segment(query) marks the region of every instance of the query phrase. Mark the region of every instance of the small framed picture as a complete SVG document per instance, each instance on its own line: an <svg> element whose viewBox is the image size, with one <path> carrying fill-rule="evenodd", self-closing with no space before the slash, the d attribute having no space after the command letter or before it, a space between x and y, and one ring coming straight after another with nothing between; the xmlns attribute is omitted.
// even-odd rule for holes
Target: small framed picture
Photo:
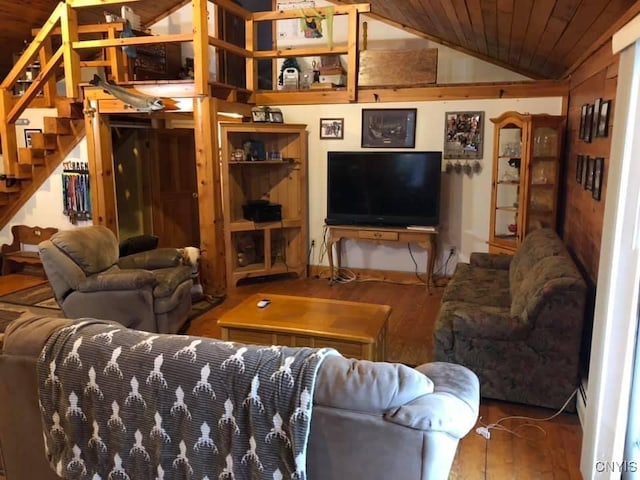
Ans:
<svg viewBox="0 0 640 480"><path fill-rule="evenodd" d="M32 146L31 135L35 133L42 133L42 129L25 129L24 132L25 146L29 148Z"/></svg>
<svg viewBox="0 0 640 480"><path fill-rule="evenodd" d="M600 107L598 127L597 130L597 136L602 137L608 137L608 128L609 118L611 107L611 100L607 100L602 102Z"/></svg>
<svg viewBox="0 0 640 480"><path fill-rule="evenodd" d="M320 118L320 139L344 139L344 118Z"/></svg>
<svg viewBox="0 0 640 480"><path fill-rule="evenodd" d="M586 168L584 182L584 189L592 191L593 189L594 172L595 162L595 158L589 156L586 160Z"/></svg>
<svg viewBox="0 0 640 480"><path fill-rule="evenodd" d="M603 178L604 158L600 157L596 157L594 163L593 185L592 188L592 197L596 200L600 201L601 197L601 191Z"/></svg>
<svg viewBox="0 0 640 480"><path fill-rule="evenodd" d="M253 122L260 122L260 123L269 121L269 111L263 107L254 107L252 110L252 118Z"/></svg>
<svg viewBox="0 0 640 480"><path fill-rule="evenodd" d="M579 139L580 139L584 140L585 136L585 127L586 119L588 111L589 104L583 104L581 108L580 126L579 129Z"/></svg>
<svg viewBox="0 0 640 480"><path fill-rule="evenodd" d="M600 111L602 102L602 98L597 98L594 102L594 109L592 119L592 137L598 137L598 131Z"/></svg>
<svg viewBox="0 0 640 480"><path fill-rule="evenodd" d="M583 140L588 143L591 143L593 134L593 126L594 104L587 104L587 113L585 119L584 131L584 135Z"/></svg>
<svg viewBox="0 0 640 480"><path fill-rule="evenodd" d="M284 121L282 112L278 109L276 110L269 110L268 115L268 121L272 123L283 123Z"/></svg>
<svg viewBox="0 0 640 480"><path fill-rule="evenodd" d="M585 161L584 163L585 158L584 155L578 155L577 157L576 172L576 179L577 183L582 184L584 165Z"/></svg>

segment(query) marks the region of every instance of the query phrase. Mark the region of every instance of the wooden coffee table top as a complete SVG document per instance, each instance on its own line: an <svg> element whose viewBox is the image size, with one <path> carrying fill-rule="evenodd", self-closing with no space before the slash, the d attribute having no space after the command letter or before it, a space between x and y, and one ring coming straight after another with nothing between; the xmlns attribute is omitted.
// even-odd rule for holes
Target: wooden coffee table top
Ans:
<svg viewBox="0 0 640 480"><path fill-rule="evenodd" d="M218 321L218 325L223 328L239 328L290 333L305 334L322 337L339 338L367 343L373 343L390 315L391 307L386 305L282 295L258 293L250 297L234 308L225 313ZM271 304L264 308L257 308L257 302L262 299L271 299Z"/></svg>

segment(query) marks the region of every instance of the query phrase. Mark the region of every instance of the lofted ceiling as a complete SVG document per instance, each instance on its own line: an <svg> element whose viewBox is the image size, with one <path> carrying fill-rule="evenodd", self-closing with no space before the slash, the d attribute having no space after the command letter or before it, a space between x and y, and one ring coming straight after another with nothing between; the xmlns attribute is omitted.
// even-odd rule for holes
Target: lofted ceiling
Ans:
<svg viewBox="0 0 640 480"><path fill-rule="evenodd" d="M640 2L635 0L372 0L365 2L355 0L332 0L335 4L369 3L374 16L422 36L533 78L542 79L559 79L565 77L588 56L591 47L603 43L610 34L640 12ZM59 0L0 0L0 77L4 77L13 64L13 54L22 50L24 42L32 40L31 29L42 27ZM149 25L189 0L141 0L130 5L140 17L143 25ZM104 11L119 12L117 5L80 10L79 24L104 22Z"/></svg>

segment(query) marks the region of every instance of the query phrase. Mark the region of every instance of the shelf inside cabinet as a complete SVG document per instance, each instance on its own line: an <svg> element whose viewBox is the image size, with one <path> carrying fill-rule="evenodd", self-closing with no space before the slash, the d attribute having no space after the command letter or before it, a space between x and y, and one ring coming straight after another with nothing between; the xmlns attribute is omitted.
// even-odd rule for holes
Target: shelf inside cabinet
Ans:
<svg viewBox="0 0 640 480"><path fill-rule="evenodd" d="M499 185L512 185L516 186L520 185L520 181L515 180L509 181L505 181L501 180L496 183Z"/></svg>
<svg viewBox="0 0 640 480"><path fill-rule="evenodd" d="M266 160L244 161L229 161L228 164L231 165L254 166L277 165L295 165L300 163L300 159L287 159L285 160Z"/></svg>
<svg viewBox="0 0 640 480"><path fill-rule="evenodd" d="M302 220L298 218L299 219L284 219L280 221L270 222L262 222L258 223L248 220L243 220L233 221L229 223L230 230L233 232L245 232L257 230L277 229L286 228L302 227Z"/></svg>
<svg viewBox="0 0 640 480"><path fill-rule="evenodd" d="M496 210L503 211L514 212L514 213L518 211L518 208L516 207L501 206L497 206L496 209Z"/></svg>

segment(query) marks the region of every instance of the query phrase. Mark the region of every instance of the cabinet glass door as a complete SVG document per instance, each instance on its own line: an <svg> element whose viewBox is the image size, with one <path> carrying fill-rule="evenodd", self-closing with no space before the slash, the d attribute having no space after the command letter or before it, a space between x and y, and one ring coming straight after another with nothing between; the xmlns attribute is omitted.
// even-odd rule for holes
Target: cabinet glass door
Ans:
<svg viewBox="0 0 640 480"><path fill-rule="evenodd" d="M540 126L534 126L532 130L531 161L528 184L529 192L527 199L526 213L527 217L526 226L527 233L533 230L544 227L555 227L556 196L558 177L558 163L560 143L559 133L556 127Z"/></svg>
<svg viewBox="0 0 640 480"><path fill-rule="evenodd" d="M499 130L498 155L495 176L495 192L494 213L495 217L493 238L507 246L512 243L516 243L518 228L518 210L520 198L521 170L521 154L522 144L521 140L522 129L514 125L509 125Z"/></svg>

